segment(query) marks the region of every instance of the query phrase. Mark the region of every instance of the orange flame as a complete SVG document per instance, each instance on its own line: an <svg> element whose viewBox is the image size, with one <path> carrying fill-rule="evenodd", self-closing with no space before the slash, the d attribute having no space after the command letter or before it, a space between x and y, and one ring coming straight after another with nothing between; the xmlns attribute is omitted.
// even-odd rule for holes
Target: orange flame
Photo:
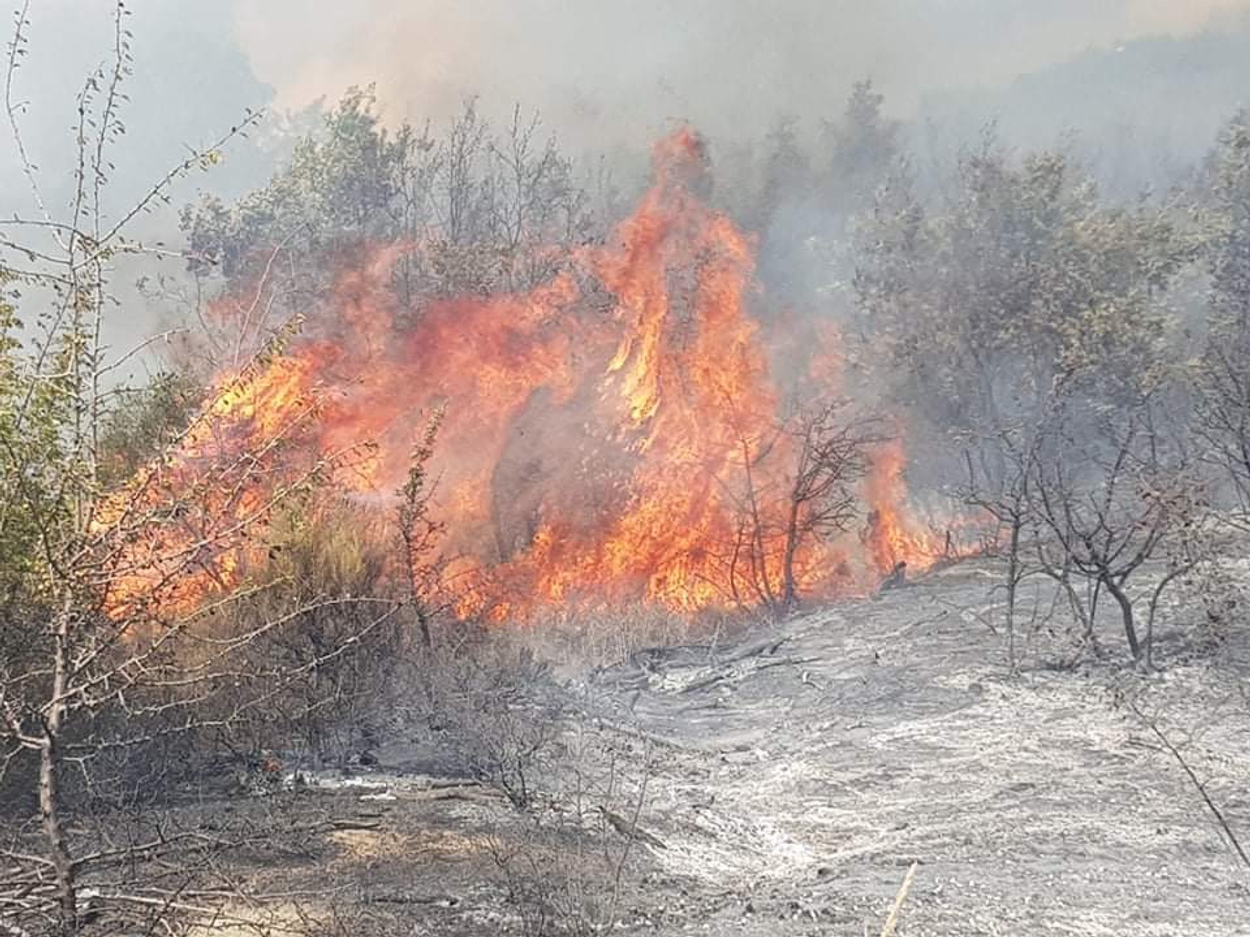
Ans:
<svg viewBox="0 0 1250 937"><path fill-rule="evenodd" d="M908 507L907 487L904 480L905 456L902 441L894 440L882 446L874 456L872 466L864 485L865 497L869 510L861 538L874 567L881 572L893 571L901 563L914 570L926 569L941 559L955 556L960 549L953 542L949 534L941 537L932 529L921 524Z"/></svg>
<svg viewBox="0 0 1250 937"><path fill-rule="evenodd" d="M311 380L311 361L281 356L252 371L219 382L209 404L166 457L138 473L129 483L98 504L89 529L102 556L100 582L107 613L118 619L160 614L163 618L180 618L195 611L209 594L234 587L241 583L245 561L255 559L260 549L249 536L267 519L269 506L283 487L287 467L279 446L297 439L315 410L306 394Z"/></svg>
<svg viewBox="0 0 1250 937"><path fill-rule="evenodd" d="M773 375L773 344L748 309L757 292L752 240L697 196L707 165L698 135L685 128L659 143L654 154L655 184L606 245L583 248L569 258L565 271L531 293L438 301L416 311L399 309L388 277L403 248L391 246L339 278L332 303L310 313L305 331L248 379L224 378L203 417L166 464L160 497L191 493L200 512L260 523L285 471L370 445L369 455L333 463L335 481L366 504L386 508L407 474L409 454L435 407L445 411L430 476L438 481L430 513L446 530L444 575L454 587L461 616L519 617L546 603L650 601L682 612L752 603L774 590L782 572L789 442L777 430L782 392ZM919 561L933 546L906 512L902 447L883 447L864 488L874 525L859 549L808 537L790 563L804 594L827 595L876 582L900 560ZM174 572L166 553L188 550L203 531L165 528L158 543L147 533L121 552L127 572L115 584L113 608L121 613ZM158 600L184 612L216 585L234 585L253 558L236 543L226 543ZM232 489L235 499L207 494L196 473L232 458L267 469ZM161 472L143 473L101 512L101 527L118 526L130 506ZM827 329L808 348L808 373L829 376L840 356ZM750 563L741 557L749 492L753 543ZM587 294L586 282L611 298L607 312ZM291 431L315 398L315 418Z"/></svg>

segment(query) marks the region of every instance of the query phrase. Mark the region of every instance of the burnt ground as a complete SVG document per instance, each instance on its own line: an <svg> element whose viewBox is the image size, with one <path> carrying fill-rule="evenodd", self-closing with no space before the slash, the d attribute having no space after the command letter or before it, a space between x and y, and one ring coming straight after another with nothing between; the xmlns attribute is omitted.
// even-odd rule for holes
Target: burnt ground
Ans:
<svg viewBox="0 0 1250 937"><path fill-rule="evenodd" d="M579 702L580 714L564 727L563 772L548 783L561 792L522 815L489 789L426 777L403 744L391 749L373 774L280 797L331 817L314 860L255 869L261 890L306 895L288 923L338 933L496 934L534 932L540 907L571 928L611 918L618 933L745 935L877 935L909 866L918 864L896 933L907 935L1250 935L1250 878L1189 778L1141 717L1154 718L1250 848L1250 709L1244 689L1250 642L1233 640L1215 656L1191 655L1174 635L1160 635L1162 672L1144 678L1125 669L1113 630L1106 633L1111 660L1071 670L1052 666L1068 652L1065 636L1039 629L1025 642L1023 672L1008 676L1001 636L990 633L989 568L968 562L873 599L847 602L711 647L655 649L593 674L571 674L561 690ZM593 808L606 801L643 833L633 842L609 827Z"/></svg>

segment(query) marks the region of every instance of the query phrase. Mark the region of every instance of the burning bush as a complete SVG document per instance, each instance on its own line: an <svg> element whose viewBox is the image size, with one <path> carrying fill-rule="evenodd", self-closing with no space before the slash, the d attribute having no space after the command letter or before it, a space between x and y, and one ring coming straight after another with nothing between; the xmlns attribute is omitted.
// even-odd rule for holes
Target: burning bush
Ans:
<svg viewBox="0 0 1250 937"><path fill-rule="evenodd" d="M395 286L398 267L429 244L382 244L352 251L337 275L330 299L306 309L297 335L245 384L239 404L238 380L226 374L208 411L246 410L250 450L266 452L256 471L270 472L276 463L322 464L365 512L386 511L404 482L409 452L435 411L440 414L439 444L429 459L430 506L426 521L442 534L438 588L456 595L457 616L500 620L527 616L542 604L651 602L679 612L759 606L784 612L803 595L819 597L868 588L902 559L925 562L931 537L907 515L901 449L834 397L829 365L839 352L832 328L816 334L796 374L790 336L775 339L751 310L760 301L750 238L702 200L707 156L699 136L683 128L655 146L653 186L604 244L573 246L547 279L528 291L447 298L405 306ZM264 335L228 296L216 305L218 318L246 344ZM866 544L845 535L869 509L882 524ZM339 463L336 454L366 450L369 456ZM288 433L307 411L309 423Z"/></svg>

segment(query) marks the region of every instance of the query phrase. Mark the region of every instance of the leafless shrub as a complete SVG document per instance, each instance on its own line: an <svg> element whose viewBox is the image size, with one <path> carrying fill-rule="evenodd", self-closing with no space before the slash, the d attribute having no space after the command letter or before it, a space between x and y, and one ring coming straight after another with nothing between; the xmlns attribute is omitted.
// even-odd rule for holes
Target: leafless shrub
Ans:
<svg viewBox="0 0 1250 937"><path fill-rule="evenodd" d="M555 786L527 815L520 831L498 831L491 839L491 854L526 936L539 937L556 933L588 937L618 928L622 901L628 888L631 871L644 848L664 848L664 844L647 832L643 821L648 785L653 768L651 751L610 743L581 730L574 733L563 753Z"/></svg>
<svg viewBox="0 0 1250 937"><path fill-rule="evenodd" d="M563 693L549 681L549 666L538 661L530 650L481 634L469 634L467 625L458 644L437 648L418 657L409 704L412 724L426 726L435 745L463 771L503 792L518 810L531 806L561 733L568 703Z"/></svg>
<svg viewBox="0 0 1250 937"><path fill-rule="evenodd" d="M1055 421L1045 444L1035 448L1032 470L1033 507L1039 528L1038 554L1041 564L1064 586L1071 575L1088 581L1092 586L1085 619L1090 629L1096 624L1098 594L1103 590L1115 601L1134 663L1151 668L1155 622L1164 591L1199 562L1206 512L1201 481L1191 472L1185 452L1173 447L1158 426L1159 415L1148 398L1133 407L1104 413L1095 408L1092 423L1081 416ZM1127 585L1151 561L1162 558L1167 566L1151 586L1143 632L1140 611Z"/></svg>

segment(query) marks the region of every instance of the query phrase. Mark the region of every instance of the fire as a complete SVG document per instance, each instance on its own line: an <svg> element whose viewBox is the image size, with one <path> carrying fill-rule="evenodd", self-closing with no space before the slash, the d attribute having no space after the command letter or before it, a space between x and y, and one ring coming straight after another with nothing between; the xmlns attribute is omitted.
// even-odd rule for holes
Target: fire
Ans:
<svg viewBox="0 0 1250 937"><path fill-rule="evenodd" d="M269 506L282 495L289 466L281 450L284 443L298 440L316 412L308 394L312 362L296 358L278 357L257 369L220 381L205 411L190 425L168 457L138 473L128 484L100 502L88 529L105 560L99 566L107 611L117 619L160 612L165 617L181 617L196 611L207 595L239 585L246 562L258 560L260 551L250 536L267 517Z"/></svg>
<svg viewBox="0 0 1250 937"><path fill-rule="evenodd" d="M894 440L881 447L874 457L873 464L865 484L865 499L869 507L867 524L862 533L862 540L874 567L880 571L894 570L900 562L911 568L924 569L940 559L952 556L955 548L949 537L941 537L931 529L922 525L907 508L907 488L904 480L905 458L902 442Z"/></svg>
<svg viewBox="0 0 1250 937"><path fill-rule="evenodd" d="M461 615L508 619L549 603L646 601L683 612L754 604L775 594L788 568L803 595L825 596L870 587L901 560L921 566L934 546L906 512L902 446L883 446L862 491L875 525L859 547L812 536L785 549L793 441L778 430L785 388L775 375L778 346L750 310L758 299L752 239L698 196L707 161L698 135L685 128L659 143L654 154L655 184L605 245L580 249L553 280L527 294L457 298L403 311L389 285L390 270L405 248L390 245L339 278L333 301L309 313L301 333L247 376L224 376L204 414L166 462L135 479L101 511L100 530L115 529L136 506L192 496L198 516L224 516L239 530L264 522L268 505L299 472L326 465L338 491L351 491L365 510L391 510L409 467L409 454L436 409L443 415L429 477L437 482L429 512L445 532L443 574ZM181 614L216 587L236 585L258 559L228 536L190 569L184 558L193 545L213 540L191 524L131 536L116 554L126 574L115 578L110 607L119 612L158 590L180 562L180 583L156 599ZM840 357L831 330L821 330L806 353L810 374L829 374ZM236 485L226 469L243 461L250 466Z"/></svg>

